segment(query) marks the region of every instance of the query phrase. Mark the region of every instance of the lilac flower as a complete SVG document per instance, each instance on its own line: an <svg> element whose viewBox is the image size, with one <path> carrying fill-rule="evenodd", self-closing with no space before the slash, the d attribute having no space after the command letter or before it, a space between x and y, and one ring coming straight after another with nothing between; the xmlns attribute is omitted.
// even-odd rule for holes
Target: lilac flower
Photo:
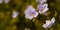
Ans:
<svg viewBox="0 0 60 30"><path fill-rule="evenodd" d="M47 10L48 12L48 4L46 3L44 4L39 4L37 7L38 10L40 14L42 14L46 13Z"/></svg>
<svg viewBox="0 0 60 30"><path fill-rule="evenodd" d="M30 5L28 6L27 7L25 11L24 10L25 18L32 20L31 19L38 16L38 12L35 11L35 8L32 7L32 5Z"/></svg>
<svg viewBox="0 0 60 30"><path fill-rule="evenodd" d="M5 4L9 3L10 0L4 0L4 3L7 3Z"/></svg>
<svg viewBox="0 0 60 30"><path fill-rule="evenodd" d="M12 16L14 18L16 18L19 13L15 11L13 11Z"/></svg>
<svg viewBox="0 0 60 30"><path fill-rule="evenodd" d="M0 0L0 5L3 1L4 0Z"/></svg>
<svg viewBox="0 0 60 30"><path fill-rule="evenodd" d="M51 20L50 22L50 20L46 20L46 24L43 24L44 29L45 28L49 28L55 23L55 19L54 16Z"/></svg>

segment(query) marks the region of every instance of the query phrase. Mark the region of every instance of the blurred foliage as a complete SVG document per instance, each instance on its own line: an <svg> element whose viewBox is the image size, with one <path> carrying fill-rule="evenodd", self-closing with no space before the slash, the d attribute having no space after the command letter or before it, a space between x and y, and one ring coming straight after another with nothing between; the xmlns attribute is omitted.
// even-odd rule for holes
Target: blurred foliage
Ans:
<svg viewBox="0 0 60 30"><path fill-rule="evenodd" d="M49 14L48 16L41 15L39 14L37 18L31 20L25 19L24 12L24 11L28 5L32 4L31 5L37 10L37 7L38 3L34 0L9 0L11 1L7 4L4 3L4 1L1 5L0 3L0 30L24 30L26 28L30 28L32 30L60 30L60 13L59 15L60 11L60 0L47 0L49 11L48 10ZM42 27L42 24L44 24L46 19L52 19L50 18L55 17L56 21L55 23L51 28L45 29ZM19 16L15 18L10 17L12 16L12 12L13 10L17 11L21 14L17 15Z"/></svg>

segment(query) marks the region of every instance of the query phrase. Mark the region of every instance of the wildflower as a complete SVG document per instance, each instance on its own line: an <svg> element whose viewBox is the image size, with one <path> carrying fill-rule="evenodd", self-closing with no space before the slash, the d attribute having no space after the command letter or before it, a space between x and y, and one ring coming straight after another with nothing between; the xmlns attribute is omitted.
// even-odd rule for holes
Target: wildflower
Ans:
<svg viewBox="0 0 60 30"><path fill-rule="evenodd" d="M9 3L10 0L4 0L4 3L7 3L5 4Z"/></svg>
<svg viewBox="0 0 60 30"><path fill-rule="evenodd" d="M46 20L46 24L43 24L44 29L45 28L49 28L55 23L55 19L54 16L51 20L50 22L50 20Z"/></svg>
<svg viewBox="0 0 60 30"><path fill-rule="evenodd" d="M42 14L46 13L47 10L48 12L48 4L46 3L44 4L39 4L37 7L38 10L40 14Z"/></svg>
<svg viewBox="0 0 60 30"><path fill-rule="evenodd" d="M0 5L3 1L4 0L0 0Z"/></svg>
<svg viewBox="0 0 60 30"><path fill-rule="evenodd" d="M16 18L19 13L15 11L13 11L12 16L14 18Z"/></svg>
<svg viewBox="0 0 60 30"><path fill-rule="evenodd" d="M31 19L38 16L38 12L35 11L35 8L32 7L32 5L29 5L24 12L25 16L25 18L32 20Z"/></svg>

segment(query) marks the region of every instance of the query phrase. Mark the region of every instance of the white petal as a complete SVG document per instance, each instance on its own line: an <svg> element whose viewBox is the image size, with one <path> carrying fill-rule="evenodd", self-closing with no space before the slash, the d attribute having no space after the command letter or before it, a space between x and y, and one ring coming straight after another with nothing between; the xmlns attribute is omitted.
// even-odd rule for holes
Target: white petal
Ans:
<svg viewBox="0 0 60 30"><path fill-rule="evenodd" d="M54 24L50 23L48 24L43 24L43 27L45 28L49 28Z"/></svg>
<svg viewBox="0 0 60 30"><path fill-rule="evenodd" d="M48 9L48 8L46 8L41 12L44 13L49 10Z"/></svg>
<svg viewBox="0 0 60 30"><path fill-rule="evenodd" d="M0 5L3 1L4 0L0 0Z"/></svg>
<svg viewBox="0 0 60 30"><path fill-rule="evenodd" d="M47 25L45 24L42 25L44 26L42 27L47 28Z"/></svg>
<svg viewBox="0 0 60 30"><path fill-rule="evenodd" d="M43 12L39 11L40 14L43 14L41 13Z"/></svg>
<svg viewBox="0 0 60 30"><path fill-rule="evenodd" d="M46 24L48 28L49 27L52 25L50 20L46 20Z"/></svg>
<svg viewBox="0 0 60 30"><path fill-rule="evenodd" d="M30 16L32 15L26 13L25 15L25 19L26 18L31 20L33 17L34 16Z"/></svg>
<svg viewBox="0 0 60 30"><path fill-rule="evenodd" d="M49 28L53 26L52 25L54 24L51 23L47 24L48 29Z"/></svg>
<svg viewBox="0 0 60 30"><path fill-rule="evenodd" d="M46 13L47 10L48 12L48 8L46 8L41 12L40 10L39 13L42 14Z"/></svg>
<svg viewBox="0 0 60 30"><path fill-rule="evenodd" d="M55 22L55 18L53 17L51 20L52 24L53 23Z"/></svg>
<svg viewBox="0 0 60 30"><path fill-rule="evenodd" d="M26 18L31 20L33 17L31 16L25 15L25 19Z"/></svg>

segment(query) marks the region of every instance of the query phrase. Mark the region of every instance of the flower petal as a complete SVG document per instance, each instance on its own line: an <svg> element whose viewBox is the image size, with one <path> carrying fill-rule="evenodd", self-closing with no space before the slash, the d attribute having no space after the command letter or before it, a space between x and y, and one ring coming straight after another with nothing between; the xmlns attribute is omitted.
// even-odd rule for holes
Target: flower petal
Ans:
<svg viewBox="0 0 60 30"><path fill-rule="evenodd" d="M38 12L35 12L34 18L35 17L39 16L38 15Z"/></svg>
<svg viewBox="0 0 60 30"><path fill-rule="evenodd" d="M44 26L42 27L47 28L47 25L45 24L42 25Z"/></svg>
<svg viewBox="0 0 60 30"><path fill-rule="evenodd" d="M40 13L44 13L49 10L47 9L49 8L46 8Z"/></svg>
<svg viewBox="0 0 60 30"><path fill-rule="evenodd" d="M0 5L3 1L4 0L0 0Z"/></svg>
<svg viewBox="0 0 60 30"><path fill-rule="evenodd" d="M53 17L51 20L52 24L53 23L55 22L55 18Z"/></svg>
<svg viewBox="0 0 60 30"><path fill-rule="evenodd" d="M33 17L31 16L25 15L25 19L26 18L31 20Z"/></svg>

